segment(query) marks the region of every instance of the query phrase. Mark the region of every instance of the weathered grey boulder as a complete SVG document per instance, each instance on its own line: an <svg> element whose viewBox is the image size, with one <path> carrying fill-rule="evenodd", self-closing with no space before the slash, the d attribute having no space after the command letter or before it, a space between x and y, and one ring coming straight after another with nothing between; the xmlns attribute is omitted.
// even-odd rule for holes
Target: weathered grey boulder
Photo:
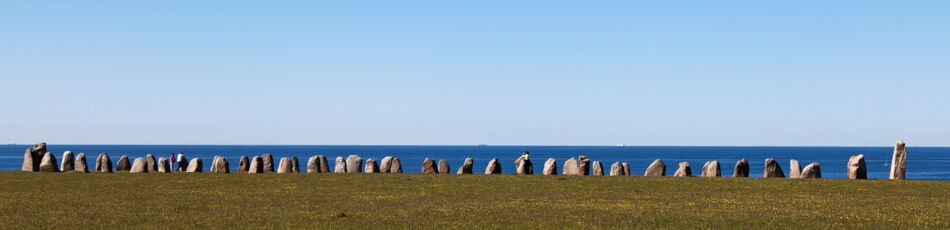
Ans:
<svg viewBox="0 0 950 230"><path fill-rule="evenodd" d="M337 173L346 173L347 171L347 163L345 159L343 157L339 156L338 156L335 161L335 168L334 172Z"/></svg>
<svg viewBox="0 0 950 230"><path fill-rule="evenodd" d="M43 155L42 159L39 165L39 171L46 172L59 172L59 168L57 165L56 160L54 155L48 152L44 155Z"/></svg>
<svg viewBox="0 0 950 230"><path fill-rule="evenodd" d="M85 153L79 153L76 157L74 161L75 162L74 166L74 170L75 172L79 172L88 173L89 171L88 166L86 161L86 157Z"/></svg>
<svg viewBox="0 0 950 230"><path fill-rule="evenodd" d="M623 167L624 175L630 176L631 174L629 164L626 162L622 162L621 164Z"/></svg>
<svg viewBox="0 0 950 230"><path fill-rule="evenodd" d="M447 174L451 173L451 169L449 164L446 160L442 159L441 158L438 162L438 172L441 174Z"/></svg>
<svg viewBox="0 0 950 230"><path fill-rule="evenodd" d="M462 166L460 167L459 168L457 174L472 174L473 172L473 168L474 160L471 158L466 158L464 161Z"/></svg>
<svg viewBox="0 0 950 230"><path fill-rule="evenodd" d="M313 156L308 159L307 166L307 173L322 173L320 169L320 165L319 158L318 156Z"/></svg>
<svg viewBox="0 0 950 230"><path fill-rule="evenodd" d="M95 165L95 171L97 172L112 173L113 171L112 162L107 153L101 153L97 158Z"/></svg>
<svg viewBox="0 0 950 230"><path fill-rule="evenodd" d="M261 155L261 156L263 163L263 168L264 172L275 172L274 164L274 160L272 155L268 153L266 153Z"/></svg>
<svg viewBox="0 0 950 230"><path fill-rule="evenodd" d="M215 158L211 166L211 172L216 173L230 173L230 168L228 160L226 158L219 156L215 156Z"/></svg>
<svg viewBox="0 0 950 230"><path fill-rule="evenodd" d="M239 161L239 166L238 171L241 172L245 172L249 171L249 166L250 162L248 157L246 155L242 155Z"/></svg>
<svg viewBox="0 0 950 230"><path fill-rule="evenodd" d="M386 156L382 158L380 162L380 172L385 173L389 173L391 168L391 164L393 157L389 156Z"/></svg>
<svg viewBox="0 0 950 230"><path fill-rule="evenodd" d="M562 175L582 175L581 170L578 163L576 159L572 157L564 162L563 171Z"/></svg>
<svg viewBox="0 0 950 230"><path fill-rule="evenodd" d="M365 165L364 170L365 173L378 173L380 172L379 167L375 159L371 158L368 158Z"/></svg>
<svg viewBox="0 0 950 230"><path fill-rule="evenodd" d="M550 158L545 161L543 168L542 176L543 175L557 175L557 168L556 163L557 163L555 158Z"/></svg>
<svg viewBox="0 0 950 230"><path fill-rule="evenodd" d="M496 158L492 158L494 159L490 160L486 167L485 174L501 174L502 170L501 165L498 159Z"/></svg>
<svg viewBox="0 0 950 230"><path fill-rule="evenodd" d="M524 155L528 154L527 153L526 151L526 153L522 155L522 156L515 160L515 164L516 174L521 175L533 175L533 164L530 159L524 160Z"/></svg>
<svg viewBox="0 0 950 230"><path fill-rule="evenodd" d="M165 173L171 173L172 171L170 165L169 160L165 158L159 158L157 163L158 171L156 172Z"/></svg>
<svg viewBox="0 0 950 230"><path fill-rule="evenodd" d="M579 155L577 163L581 174L579 175L590 175L590 159L583 155Z"/></svg>
<svg viewBox="0 0 950 230"><path fill-rule="evenodd" d="M35 158L32 153L31 149L27 148L24 154L21 170L21 171L25 171L29 172L38 171L38 165L35 165L34 162L38 163L39 162L39 158Z"/></svg>
<svg viewBox="0 0 950 230"><path fill-rule="evenodd" d="M688 162L679 162L679 167L673 176L676 177L692 177L691 168Z"/></svg>
<svg viewBox="0 0 950 230"><path fill-rule="evenodd" d="M131 167L131 163L127 155L124 155L120 157L120 158L116 163L115 171L130 171Z"/></svg>
<svg viewBox="0 0 950 230"><path fill-rule="evenodd" d="M324 155L318 155L319 168L321 173L330 173L331 171L330 172L328 161Z"/></svg>
<svg viewBox="0 0 950 230"><path fill-rule="evenodd" d="M772 158L767 158L765 161L765 168L763 172L763 177L766 178L784 178L785 176L779 164Z"/></svg>
<svg viewBox="0 0 950 230"><path fill-rule="evenodd" d="M264 173L263 168L263 159L259 156L254 156L250 162L248 169L248 173L251 174L255 174Z"/></svg>
<svg viewBox="0 0 950 230"><path fill-rule="evenodd" d="M864 158L864 154L860 154L855 156L850 157L848 164L848 179L867 179L867 167Z"/></svg>
<svg viewBox="0 0 950 230"><path fill-rule="evenodd" d="M346 168L347 166L346 172L349 173L362 173L363 171L363 162L362 158L357 155L349 155L346 159Z"/></svg>
<svg viewBox="0 0 950 230"><path fill-rule="evenodd" d="M390 173L403 173L403 169L401 165L401 162L399 158L393 157L391 161L390 169Z"/></svg>
<svg viewBox="0 0 950 230"><path fill-rule="evenodd" d="M666 168L665 164L660 159L656 159L655 161L651 163L645 171L644 176L665 176Z"/></svg>
<svg viewBox="0 0 950 230"><path fill-rule="evenodd" d="M292 172L295 173L299 173L300 171L299 166L299 162L297 157L295 156L293 156L291 160L292 164Z"/></svg>
<svg viewBox="0 0 950 230"><path fill-rule="evenodd" d="M703 167L703 170L701 174L704 177L721 177L721 171L720 167L719 162L715 160L711 160L706 162Z"/></svg>
<svg viewBox="0 0 950 230"><path fill-rule="evenodd" d="M907 154L905 141L900 140L895 143L895 146L892 158L889 179L905 179Z"/></svg>
<svg viewBox="0 0 950 230"><path fill-rule="evenodd" d="M615 162L611 165L610 174L608 175L613 176L620 176L625 175L624 173L623 167L621 162Z"/></svg>
<svg viewBox="0 0 950 230"><path fill-rule="evenodd" d="M815 162L813 162L805 167L802 171L800 179L801 178L821 178L821 172L819 163Z"/></svg>
<svg viewBox="0 0 950 230"><path fill-rule="evenodd" d="M592 167L593 171L592 174L596 176L602 176L604 175L604 171L602 165L600 161L593 161Z"/></svg>
<svg viewBox="0 0 950 230"><path fill-rule="evenodd" d="M738 160L735 166L734 170L733 177L749 177L750 169L750 167L747 159L743 158L743 159Z"/></svg>
<svg viewBox="0 0 950 230"><path fill-rule="evenodd" d="M292 163L292 159L288 157L282 157L281 159L280 157L279 167L278 165L277 173L282 174L289 173L293 173Z"/></svg>
<svg viewBox="0 0 950 230"><path fill-rule="evenodd" d="M789 165L790 163L789 171L790 171L788 176L793 179L796 178L801 178L801 169L799 161L798 161L794 159L790 159Z"/></svg>
<svg viewBox="0 0 950 230"><path fill-rule="evenodd" d="M145 173L149 172L147 165L147 160L144 158L139 157L134 160L130 170L130 173Z"/></svg>
<svg viewBox="0 0 950 230"><path fill-rule="evenodd" d="M188 168L187 168L186 172L203 172L203 163L201 158L196 157L192 159L191 160L188 164Z"/></svg>
<svg viewBox="0 0 950 230"><path fill-rule="evenodd" d="M435 161L429 158L425 158L422 163L421 172L423 174L434 174L438 173L438 171L437 166Z"/></svg>
<svg viewBox="0 0 950 230"><path fill-rule="evenodd" d="M60 171L63 172L69 172L74 171L75 166L74 163L75 160L72 151L65 151L62 156L60 167Z"/></svg>
<svg viewBox="0 0 950 230"><path fill-rule="evenodd" d="M145 159L146 161L146 170L151 172L155 172L158 171L157 161L153 154L147 154Z"/></svg>

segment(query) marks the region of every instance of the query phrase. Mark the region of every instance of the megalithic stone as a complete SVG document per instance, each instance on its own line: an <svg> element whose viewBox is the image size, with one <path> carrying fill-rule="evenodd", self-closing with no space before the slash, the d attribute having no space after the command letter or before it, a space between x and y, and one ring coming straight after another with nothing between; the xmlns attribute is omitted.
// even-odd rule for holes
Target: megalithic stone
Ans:
<svg viewBox="0 0 950 230"><path fill-rule="evenodd" d="M131 163L127 155L122 155L116 163L115 171L130 171L131 167Z"/></svg>
<svg viewBox="0 0 950 230"><path fill-rule="evenodd" d="M853 180L856 179L867 179L867 167L864 158L864 154L860 154L855 156L850 157L848 163L848 178Z"/></svg>
<svg viewBox="0 0 950 230"><path fill-rule="evenodd" d="M421 174L437 174L438 172L437 166L435 161L429 158L425 158L422 163L421 170Z"/></svg>
<svg viewBox="0 0 950 230"><path fill-rule="evenodd" d="M621 164L623 168L624 174L625 175L629 176L632 175L630 171L630 168L628 163L626 162L622 162Z"/></svg>
<svg viewBox="0 0 950 230"><path fill-rule="evenodd" d="M391 164L390 173L403 173L403 169L401 165L401 161L399 158L393 157L391 161Z"/></svg>
<svg viewBox="0 0 950 230"><path fill-rule="evenodd" d="M471 174L473 173L473 169L474 161L472 158L469 157L465 159L462 166L460 167L459 168L457 174Z"/></svg>
<svg viewBox="0 0 950 230"><path fill-rule="evenodd" d="M498 159L496 158L492 158L494 159L490 160L486 167L485 174L501 174L501 165Z"/></svg>
<svg viewBox="0 0 950 230"><path fill-rule="evenodd" d="M525 160L524 161L523 157L520 157L515 160L515 164L516 174L521 175L533 175L533 163L529 160L531 159Z"/></svg>
<svg viewBox="0 0 950 230"><path fill-rule="evenodd" d="M250 162L248 169L248 173L251 174L255 174L264 173L263 168L263 159L259 156L254 156Z"/></svg>
<svg viewBox="0 0 950 230"><path fill-rule="evenodd" d="M609 174L611 176L620 176L624 175L623 167L621 163L622 162L614 162L611 166Z"/></svg>
<svg viewBox="0 0 950 230"><path fill-rule="evenodd" d="M346 160L346 164L347 168L346 172L349 173L362 173L363 171L363 161L361 157L357 155L349 155Z"/></svg>
<svg viewBox="0 0 950 230"><path fill-rule="evenodd" d="M292 172L295 173L299 173L300 171L299 165L299 161L297 157L295 156L293 156L291 160L292 162Z"/></svg>
<svg viewBox="0 0 950 230"><path fill-rule="evenodd" d="M274 160L272 154L266 153L261 155L261 157L263 161L263 168L264 172L275 172L274 165Z"/></svg>
<svg viewBox="0 0 950 230"><path fill-rule="evenodd" d="M75 170L73 151L65 151L62 156L60 167L60 171L63 172L70 172Z"/></svg>
<svg viewBox="0 0 950 230"><path fill-rule="evenodd" d="M164 158L160 158L159 157L157 166L158 168L158 172L163 173L171 173L172 170L171 169L168 159Z"/></svg>
<svg viewBox="0 0 950 230"><path fill-rule="evenodd" d="M905 179L907 154L905 141L900 140L895 143L895 146L891 163L891 168L889 176L889 179Z"/></svg>
<svg viewBox="0 0 950 230"><path fill-rule="evenodd" d="M661 159L657 159L649 165L644 174L644 176L665 176L666 169L665 165Z"/></svg>
<svg viewBox="0 0 950 230"><path fill-rule="evenodd" d="M448 161L444 160L445 159L440 159L438 162L438 170L440 174L449 174L451 171L450 165L449 165Z"/></svg>
<svg viewBox="0 0 950 230"><path fill-rule="evenodd" d="M59 169L57 165L55 156L48 152L44 155L43 156L39 166L39 171L46 172L59 172Z"/></svg>
<svg viewBox="0 0 950 230"><path fill-rule="evenodd" d="M581 174L579 175L590 175L590 159L583 155L579 155L578 160L578 166Z"/></svg>
<svg viewBox="0 0 950 230"><path fill-rule="evenodd" d="M211 167L211 171L215 173L230 173L230 168L228 160L225 158L220 156L216 156Z"/></svg>
<svg viewBox="0 0 950 230"><path fill-rule="evenodd" d="M338 156L335 161L335 168L334 173L345 173L347 172L347 168L346 161L343 157L339 156Z"/></svg>
<svg viewBox="0 0 950 230"><path fill-rule="evenodd" d="M38 171L38 165L35 165L34 162L38 162L40 160L33 156L32 149L28 148L27 148L24 154L23 162L22 164L21 171L25 171L29 172Z"/></svg>
<svg viewBox="0 0 950 230"><path fill-rule="evenodd" d="M543 175L558 175L557 170L556 159L554 158L550 158L545 161L543 168L542 176Z"/></svg>
<svg viewBox="0 0 950 230"><path fill-rule="evenodd" d="M131 168L129 172L132 173L145 173L149 172L148 169L147 164L147 160L144 158L139 157L134 160L132 164Z"/></svg>
<svg viewBox="0 0 950 230"><path fill-rule="evenodd" d="M366 173L378 173L380 172L379 167L375 159L371 158L368 158L366 161L364 169L365 174Z"/></svg>
<svg viewBox="0 0 950 230"><path fill-rule="evenodd" d="M329 173L331 172L329 166L327 158L323 155L318 155L318 159L320 171L322 173Z"/></svg>
<svg viewBox="0 0 950 230"><path fill-rule="evenodd" d="M188 168L187 168L186 172L203 172L203 162L201 158L197 157L196 157L192 159L191 160L188 164Z"/></svg>
<svg viewBox="0 0 950 230"><path fill-rule="evenodd" d="M564 162L563 171L562 175L582 175L578 162L574 157L572 157Z"/></svg>
<svg viewBox="0 0 950 230"><path fill-rule="evenodd" d="M242 155L239 161L239 165L238 170L240 172L245 172L249 171L249 166L250 162L248 157L246 155Z"/></svg>
<svg viewBox="0 0 950 230"><path fill-rule="evenodd" d="M107 153L101 153L97 158L95 165L95 171L97 172L112 173L113 171L112 162Z"/></svg>
<svg viewBox="0 0 950 230"><path fill-rule="evenodd" d="M765 160L765 168L763 172L763 177L766 178L782 178L786 177L780 166L773 158L768 158L766 159Z"/></svg>
<svg viewBox="0 0 950 230"><path fill-rule="evenodd" d="M24 157L24 164L21 170L26 171L39 171L40 167L41 161L47 151L47 146L45 142L41 142L34 145L31 149L27 149L31 157ZM28 165L25 163L31 163Z"/></svg>
<svg viewBox="0 0 950 230"><path fill-rule="evenodd" d="M602 165L600 161L593 161L592 168L592 174L596 176L603 176L604 174L603 166Z"/></svg>
<svg viewBox="0 0 950 230"><path fill-rule="evenodd" d="M151 172L159 171L158 170L157 161L153 154L147 154L145 159L146 161L146 169Z"/></svg>
<svg viewBox="0 0 950 230"><path fill-rule="evenodd" d="M801 178L801 169L799 161L795 160L796 159L791 159L790 161L789 174L789 178Z"/></svg>
<svg viewBox="0 0 950 230"><path fill-rule="evenodd" d="M821 172L819 163L815 162L813 162L805 167L803 170L800 178L821 178Z"/></svg>
<svg viewBox="0 0 950 230"><path fill-rule="evenodd" d="M89 171L88 166L86 161L86 157L85 153L79 153L76 158L75 160L74 169L75 172L79 172L88 173Z"/></svg>
<svg viewBox="0 0 950 230"><path fill-rule="evenodd" d="M309 158L307 164L307 173L320 173L318 158L317 156L313 156Z"/></svg>
<svg viewBox="0 0 950 230"><path fill-rule="evenodd" d="M280 157L279 167L278 165L277 173L282 174L289 173L293 173L292 164L292 159L288 157L282 157L281 159Z"/></svg>
<svg viewBox="0 0 950 230"><path fill-rule="evenodd" d="M701 175L704 177L721 177L721 171L720 167L719 162L715 160L711 160L706 162L703 167L703 170Z"/></svg>
<svg viewBox="0 0 950 230"><path fill-rule="evenodd" d="M733 177L749 177L750 169L750 167L747 159L743 158L743 159L738 160L735 166L734 170Z"/></svg>
<svg viewBox="0 0 950 230"><path fill-rule="evenodd" d="M382 158L380 162L380 172L383 173L389 173L391 168L391 165L393 157L391 156L386 156Z"/></svg>
<svg viewBox="0 0 950 230"><path fill-rule="evenodd" d="M688 162L679 162L679 166L678 170L674 173L673 177L692 177L691 168Z"/></svg>

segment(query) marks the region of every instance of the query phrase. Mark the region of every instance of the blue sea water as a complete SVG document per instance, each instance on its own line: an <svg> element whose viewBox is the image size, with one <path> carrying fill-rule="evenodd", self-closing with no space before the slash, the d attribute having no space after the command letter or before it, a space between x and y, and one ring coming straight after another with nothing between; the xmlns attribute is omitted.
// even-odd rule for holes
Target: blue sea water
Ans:
<svg viewBox="0 0 950 230"><path fill-rule="evenodd" d="M48 150L54 154L59 162L63 152L69 150L75 153L86 152L88 167L93 167L96 156L102 152L108 153L114 162L122 155L128 155L130 160L152 153L157 157L168 158L171 153L184 152L188 158L201 157L207 170L215 154L229 159L232 170L236 170L241 155L253 156L268 153L273 154L276 162L280 157L297 156L301 162L301 167L305 168L306 160L312 155L326 155L331 166L337 156L345 157L350 154L357 154L365 159L373 158L378 160L385 156L400 157L405 173L419 173L424 157L448 160L454 172L467 156L475 159L474 173L482 173L488 161L493 158L501 159L503 173L514 173L514 160L524 151L530 151L535 167L535 173L539 174L546 158L557 158L559 172L565 159L579 155L585 155L593 161L601 161L607 172L614 161L624 161L630 164L632 174L640 176L652 161L660 157L667 166L667 176L671 175L676 170L678 162L685 161L691 165L694 174L699 174L702 166L707 160L719 160L723 176L731 176L736 161L742 158L749 159L752 177L761 177L765 158L776 158L787 175L790 159L797 159L803 167L812 162L820 162L823 178L845 178L847 161L851 155L864 154L870 179L887 178L892 147L714 147L692 146L455 146L275 146L258 145L254 146L234 145L49 145ZM950 180L950 147L908 147L907 179ZM31 145L0 145L0 170L15 171L21 168L24 150Z"/></svg>

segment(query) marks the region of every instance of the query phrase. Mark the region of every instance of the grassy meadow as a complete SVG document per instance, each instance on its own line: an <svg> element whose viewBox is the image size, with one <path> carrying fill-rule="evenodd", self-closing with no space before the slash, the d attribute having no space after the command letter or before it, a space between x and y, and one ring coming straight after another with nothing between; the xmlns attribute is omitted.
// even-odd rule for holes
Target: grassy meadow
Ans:
<svg viewBox="0 0 950 230"><path fill-rule="evenodd" d="M639 228L682 229L686 228L755 229L871 228L898 229L915 228L950 229L950 181L914 181L814 179L709 178L566 176L372 174L214 174L210 173L138 174L0 172L0 229L230 229L241 228L396 229L573 228Z"/></svg>

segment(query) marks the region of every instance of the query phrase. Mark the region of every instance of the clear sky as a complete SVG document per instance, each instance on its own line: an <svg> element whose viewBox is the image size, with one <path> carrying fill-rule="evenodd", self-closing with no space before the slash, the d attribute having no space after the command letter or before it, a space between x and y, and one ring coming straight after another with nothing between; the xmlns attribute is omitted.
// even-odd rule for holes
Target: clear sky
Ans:
<svg viewBox="0 0 950 230"><path fill-rule="evenodd" d="M109 144L414 144L613 145L890 145L898 139L906 139L909 145L950 146L950 1L319 1L8 1L0 2L0 143Z"/></svg>

